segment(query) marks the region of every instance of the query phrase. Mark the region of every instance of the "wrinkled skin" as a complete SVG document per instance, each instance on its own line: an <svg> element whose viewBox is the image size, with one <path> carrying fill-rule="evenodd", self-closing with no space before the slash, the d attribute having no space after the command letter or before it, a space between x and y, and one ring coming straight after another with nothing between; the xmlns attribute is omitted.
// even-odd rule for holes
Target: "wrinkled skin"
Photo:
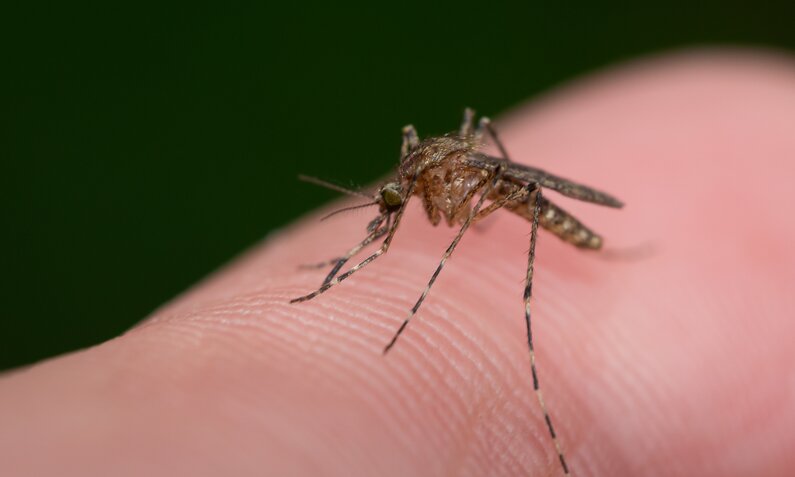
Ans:
<svg viewBox="0 0 795 477"><path fill-rule="evenodd" d="M388 254L311 302L289 306L288 300L318 287L325 273L296 270L298 264L337 256L362 237L368 217L358 213L319 223L315 214L280 232L166 306L127 334L97 346L0 377L0 475L118 476L231 475L245 476L560 475L560 468L531 388L521 298L530 224L505 212L468 232L420 312L388 357L379 353L421 291L454 231L431 227L416 200L410 206ZM513 158L614 193L628 204L619 211L554 197L605 237L603 252L579 251L541 230L538 243L533 308L541 385L574 476L795 476L795 246L795 186L795 67L791 59L755 52L705 52L701 51L634 64L587 79L517 109L496 123Z"/></svg>

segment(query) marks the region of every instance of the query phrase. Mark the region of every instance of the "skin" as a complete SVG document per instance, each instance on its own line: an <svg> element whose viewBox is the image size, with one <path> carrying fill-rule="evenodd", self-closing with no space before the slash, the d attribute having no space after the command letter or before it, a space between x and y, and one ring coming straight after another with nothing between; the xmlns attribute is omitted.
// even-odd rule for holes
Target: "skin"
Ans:
<svg viewBox="0 0 795 477"><path fill-rule="evenodd" d="M361 238L369 215L361 211L319 223L321 211L282 231L164 307L125 335L94 347L4 375L0 380L0 475L192 475L380 475L562 475L532 389L524 331L522 293L530 224L506 212L474 228L464 238L414 321L386 358L380 352L423 288L454 231L430 226L414 199L388 254L313 301L290 306L287 301L318 287L326 271L296 270L298 264L334 257ZM628 205L620 211L553 197L605 237L605 251L579 251L541 230L537 247L533 316L541 386L574 476L776 476L795 475L795 293L795 224L790 207L795 203L795 66L791 59L767 53L700 51L638 63L594 76L517 109L496 124L513 158L613 193Z"/></svg>

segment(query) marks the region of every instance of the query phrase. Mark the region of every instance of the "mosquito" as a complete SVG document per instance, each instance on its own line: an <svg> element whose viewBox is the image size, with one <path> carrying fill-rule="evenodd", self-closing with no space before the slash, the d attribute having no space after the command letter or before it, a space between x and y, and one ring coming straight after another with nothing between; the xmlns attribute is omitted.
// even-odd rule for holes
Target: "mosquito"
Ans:
<svg viewBox="0 0 795 477"><path fill-rule="evenodd" d="M443 218L449 227L460 227L422 293L383 351L384 355L392 348L420 307L447 261L470 225L501 209L505 209L526 219L532 224L523 298L529 357L534 390L564 473L570 475L569 468L544 400L539 383L531 325L531 303L536 240L539 225L564 241L582 249L599 250L602 246L602 238L570 214L542 195L542 189L550 189L570 198L619 209L624 205L611 195L529 166L513 162L488 117L481 117L475 126L475 110L466 108L458 131L420 141L415 128L411 124L403 127L401 152L396 177L379 188L373 196L308 177L301 179L345 193L366 198L369 203L344 209L378 206L380 213L368 224L366 237L342 256L313 266L320 268L326 266L333 267L317 290L290 301L296 303L313 299L349 277L388 251L411 197L417 195L421 200L428 218L435 227ZM381 245L376 251L344 273L339 273L344 265L364 248L383 237ZM499 152L498 157L480 151L487 135Z"/></svg>

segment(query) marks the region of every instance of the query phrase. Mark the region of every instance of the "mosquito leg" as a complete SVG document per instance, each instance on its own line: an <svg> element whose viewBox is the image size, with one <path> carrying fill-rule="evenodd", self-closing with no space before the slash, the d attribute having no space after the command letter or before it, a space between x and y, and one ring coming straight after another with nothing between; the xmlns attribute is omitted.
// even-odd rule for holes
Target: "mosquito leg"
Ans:
<svg viewBox="0 0 795 477"><path fill-rule="evenodd" d="M343 257L338 257L326 261L309 264L302 264L298 266L299 269L310 270L318 269L323 268L334 265L339 261L343 259Z"/></svg>
<svg viewBox="0 0 795 477"><path fill-rule="evenodd" d="M474 131L473 126L475 111L468 107L465 108L462 120L459 131L459 136L464 137L468 137L472 135Z"/></svg>
<svg viewBox="0 0 795 477"><path fill-rule="evenodd" d="M329 289L352 275L385 253L388 249L398 227L407 204L414 190L417 180L417 176L415 175L408 186L403 203L399 209L395 212L395 218L391 225L387 230L386 237L382 243L381 247L372 254L346 272L336 277L313 292L301 297L290 300L290 304L309 300L323 293Z"/></svg>
<svg viewBox="0 0 795 477"><path fill-rule="evenodd" d="M479 143L483 143L483 138L486 132L485 124L491 120L487 117L482 117L478 122L478 124L474 131L474 136L475 140Z"/></svg>
<svg viewBox="0 0 795 477"><path fill-rule="evenodd" d="M570 475L568 467L550 417L540 388L537 370L535 360L535 354L532 336L530 303L532 294L532 286L535 249L541 205L541 188L536 185L533 203L533 214L526 280L526 284L524 295L525 318L527 331L527 338L530 356L530 360L533 383L534 390L541 408L549 432L554 444L565 475Z"/></svg>
<svg viewBox="0 0 795 477"><path fill-rule="evenodd" d="M341 257L336 257L319 263L299 265L299 269L318 269L336 265L341 261L346 261L354 255L365 246L377 238L373 236L378 230L385 220L385 215L380 215L370 222L367 227L368 235L361 243L354 247ZM389 223L390 216L386 216L387 224ZM382 236L383 232L382 231L378 237Z"/></svg>
<svg viewBox="0 0 795 477"><path fill-rule="evenodd" d="M329 284L346 262L361 251L365 247L374 241L386 234L391 224L388 218L386 225L375 230L368 235L364 240L348 251L344 257L340 257L334 263L333 261L334 266L323 282L323 286Z"/></svg>
<svg viewBox="0 0 795 477"><path fill-rule="evenodd" d="M478 124L475 135L481 141L484 134L488 133L499 150L504 159L509 161L511 160L507 152L507 150L499 138L496 131L492 125L490 118L486 117L481 117Z"/></svg>
<svg viewBox="0 0 795 477"><path fill-rule="evenodd" d="M412 150L418 146L419 142L419 138L416 130L413 125L406 125L402 131L402 136L403 136L401 148L401 160L407 156Z"/></svg>
<svg viewBox="0 0 795 477"><path fill-rule="evenodd" d="M478 191L485 185L490 181L488 176L482 179L468 191L460 203L464 204L469 204ZM464 209L461 214L464 220L466 220L466 217L470 214L471 210ZM493 192L493 186L492 189Z"/></svg>
<svg viewBox="0 0 795 477"><path fill-rule="evenodd" d="M528 185L491 203L485 208L479 211L473 219L475 222L489 215L493 212L501 208L510 202L521 201L531 193L537 186L536 184L528 184Z"/></svg>
<svg viewBox="0 0 795 477"><path fill-rule="evenodd" d="M474 217L480 209L486 198L491 190L496 184L502 174L502 169L498 168L493 174L492 179L474 207L470 212L456 236L445 252L441 260L420 297L410 311L409 315L403 322L390 341L384 348L383 353L386 354L393 346L423 302L448 259L454 250L472 221Z"/></svg>

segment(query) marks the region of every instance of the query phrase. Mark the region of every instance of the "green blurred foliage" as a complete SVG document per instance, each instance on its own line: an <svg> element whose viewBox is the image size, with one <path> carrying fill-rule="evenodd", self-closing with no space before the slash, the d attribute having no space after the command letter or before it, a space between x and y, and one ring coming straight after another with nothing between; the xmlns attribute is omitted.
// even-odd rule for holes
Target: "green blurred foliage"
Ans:
<svg viewBox="0 0 795 477"><path fill-rule="evenodd" d="M580 6L561 6L559 2L399 2L341 6L333 2L221 2L211 7L189 2L145 4L83 3L33 4L2 7L2 110L0 200L3 221L0 296L0 370L103 341L131 327L158 306L272 231L333 197L334 193L295 181L299 172L352 184L365 184L389 171L397 159L400 126L412 121L423 134L446 132L455 125L465 104L492 115L573 78L612 63L671 48L719 43L795 48L792 4L655 3L612 6L579 1Z"/></svg>

